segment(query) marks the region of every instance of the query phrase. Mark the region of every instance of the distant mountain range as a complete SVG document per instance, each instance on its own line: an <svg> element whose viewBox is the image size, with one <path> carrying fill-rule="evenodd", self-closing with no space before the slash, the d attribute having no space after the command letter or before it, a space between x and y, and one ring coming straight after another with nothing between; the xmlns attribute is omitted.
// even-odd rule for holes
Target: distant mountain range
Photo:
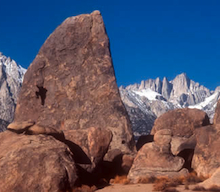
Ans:
<svg viewBox="0 0 220 192"><path fill-rule="evenodd" d="M153 126L155 119L167 111L172 109L188 107L191 108L197 108L205 111L212 121L216 105L220 95L220 86L213 91L189 79L185 73L182 73L169 82L165 76L162 81L159 78L143 81L139 84L135 84L124 87L122 86L119 88L122 100L128 112L128 114L132 123L132 128L136 138L144 134L149 134ZM7 126L13 119L18 96L26 70L9 57L4 56L0 51L0 124L0 131L5 130Z"/></svg>
<svg viewBox="0 0 220 192"><path fill-rule="evenodd" d="M24 75L26 71L27 70L23 68L19 65L13 60L9 57L4 56L0 51L0 132L6 129L7 125L13 120L14 116L14 111L16 106L18 95L19 92L21 87Z"/></svg>
<svg viewBox="0 0 220 192"><path fill-rule="evenodd" d="M135 137L145 134L149 134L152 128L155 119L167 111L172 109L189 107L190 108L197 108L205 111L208 115L212 121L214 114L215 109L218 100L220 96L220 87L218 87L213 91L189 79L185 73L176 76L173 80L169 81L165 76L162 81L159 78L143 81L139 84L135 84L124 87L122 86L119 88L122 100L128 112L132 125L133 130Z"/></svg>

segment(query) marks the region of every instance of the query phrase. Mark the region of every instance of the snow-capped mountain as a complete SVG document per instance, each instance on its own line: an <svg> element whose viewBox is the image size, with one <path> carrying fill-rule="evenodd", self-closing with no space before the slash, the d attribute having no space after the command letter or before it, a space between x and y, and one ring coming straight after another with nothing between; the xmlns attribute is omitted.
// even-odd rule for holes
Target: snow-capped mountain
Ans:
<svg viewBox="0 0 220 192"><path fill-rule="evenodd" d="M15 107L17 102L18 94L20 90L25 72L27 71L19 65L13 60L9 57L4 56L0 51L0 107L0 131L3 131L12 120L13 120Z"/></svg>
<svg viewBox="0 0 220 192"><path fill-rule="evenodd" d="M189 79L185 73L176 76L173 80L169 81L165 76L162 81L159 78L155 79L151 79L143 81L139 84L130 85L126 87L122 86L119 88L122 100L127 110L131 121L134 134L136 138L143 134L149 134L152 128L155 119L167 111L172 109L188 107L193 108L197 108L205 111L209 116L212 122L214 114L215 109L217 102L220 97L220 87L217 87L215 91L211 91L207 88Z"/></svg>

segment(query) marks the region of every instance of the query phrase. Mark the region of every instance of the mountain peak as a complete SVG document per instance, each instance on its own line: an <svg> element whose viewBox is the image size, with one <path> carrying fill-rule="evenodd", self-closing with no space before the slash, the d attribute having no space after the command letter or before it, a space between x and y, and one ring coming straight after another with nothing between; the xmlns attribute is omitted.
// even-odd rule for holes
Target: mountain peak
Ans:
<svg viewBox="0 0 220 192"><path fill-rule="evenodd" d="M10 58L12 57L8 57L2 54L4 53L0 52L0 64L3 68L8 76L12 77L14 80L20 82L18 83L22 83L24 74L25 74L26 70L27 69L25 69L21 66L16 63L13 59Z"/></svg>

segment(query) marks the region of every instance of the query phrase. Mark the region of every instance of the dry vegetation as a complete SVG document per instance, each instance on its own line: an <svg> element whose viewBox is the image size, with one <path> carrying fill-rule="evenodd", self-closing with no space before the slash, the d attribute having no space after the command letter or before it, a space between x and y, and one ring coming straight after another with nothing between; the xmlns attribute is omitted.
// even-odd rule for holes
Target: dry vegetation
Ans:
<svg viewBox="0 0 220 192"><path fill-rule="evenodd" d="M198 176L194 171L187 176L183 176L174 178L166 177L168 176L158 177L152 177L154 176L148 177L143 177L138 180L138 183L145 184L153 183L153 189L154 191L173 192L178 192L178 190L174 188L180 185L185 185L185 189L189 191L189 185L194 184L196 184L203 181L207 179L207 178L202 176ZM126 175L121 175L123 176L117 176L113 179L109 180L111 184L120 184L125 185L130 183L130 182ZM72 191L73 192L92 192L98 189L94 186L90 187L85 185L82 186L77 188ZM194 191L201 191L220 192L220 188L218 187L214 186L208 190L203 189L205 188L200 187L196 187L192 190Z"/></svg>
<svg viewBox="0 0 220 192"><path fill-rule="evenodd" d="M192 184L196 184L203 181L208 178L201 176L197 176L197 175L194 171L187 176L183 176L174 178L170 178L165 176L161 177L157 177L157 178L152 176L150 177L143 177L138 180L138 183L146 184L150 183L154 183L153 188L154 191L172 192L176 192L178 191L174 188L180 185L185 185L185 189L188 190L189 188L188 184L189 185ZM110 183L115 184L129 184L130 182L127 178L126 174L122 176L117 176L113 179L110 182Z"/></svg>
<svg viewBox="0 0 220 192"><path fill-rule="evenodd" d="M82 187L78 187L72 190L72 192L93 192L97 190L97 187L95 186L90 186L92 187L85 185L80 186Z"/></svg>
<svg viewBox="0 0 220 192"><path fill-rule="evenodd" d="M195 191L200 191L213 192L220 192L220 187L214 186L213 186L208 189L202 188L204 187L197 186L192 190Z"/></svg>
<svg viewBox="0 0 220 192"><path fill-rule="evenodd" d="M113 179L110 180L110 183L113 184L125 184L123 185L127 184L131 183L130 182L126 175L121 175L123 176L117 176Z"/></svg>

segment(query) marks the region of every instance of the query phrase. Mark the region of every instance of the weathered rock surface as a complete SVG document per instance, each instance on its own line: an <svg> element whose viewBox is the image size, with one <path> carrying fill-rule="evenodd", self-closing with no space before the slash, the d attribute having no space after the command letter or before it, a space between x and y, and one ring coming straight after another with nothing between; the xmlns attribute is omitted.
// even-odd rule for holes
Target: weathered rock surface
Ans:
<svg viewBox="0 0 220 192"><path fill-rule="evenodd" d="M215 110L215 113L213 123L216 124L220 124L220 99L217 104L217 106Z"/></svg>
<svg viewBox="0 0 220 192"><path fill-rule="evenodd" d="M196 135L197 143L194 154L192 164L192 168L196 171L198 175L209 176L211 176L220 166L220 152L219 148L220 144L220 129L215 126L210 125L210 126L201 127L201 128L196 130Z"/></svg>
<svg viewBox="0 0 220 192"><path fill-rule="evenodd" d="M140 179L144 177L157 176L171 176L169 177L184 175L188 173L187 169L182 169L185 162L186 161L182 158L177 156L173 156L171 153L170 149L171 135L171 131L168 129L165 129L158 131L156 135L154 137L154 142L145 144L138 152L137 156L135 157L134 162L129 172L128 177L131 181L131 182L136 183Z"/></svg>
<svg viewBox="0 0 220 192"><path fill-rule="evenodd" d="M172 137L171 144L170 142L171 146L171 151L173 155L177 155L182 151L186 149L195 149L196 145L196 139L195 135L193 135L189 138L182 137L178 137L176 136Z"/></svg>
<svg viewBox="0 0 220 192"><path fill-rule="evenodd" d="M204 187L206 189L212 188L213 186L218 187L220 187L220 166L213 174L212 176L203 182L198 185L199 186Z"/></svg>
<svg viewBox="0 0 220 192"><path fill-rule="evenodd" d="M96 167L103 159L104 156L108 150L108 148L112 139L112 134L110 130L92 127L85 130L71 130L66 132L66 139L65 143L69 146L74 155L74 158L75 162L88 172L92 172Z"/></svg>
<svg viewBox="0 0 220 192"><path fill-rule="evenodd" d="M82 15L66 19L48 38L41 48L35 59L26 72L16 109L14 122L20 122L30 120L43 127L51 127L59 130L63 130L65 135L70 134L69 130L83 130L92 127L102 128L111 130L113 137L108 151L118 149L123 153L132 153L135 149L133 137L130 122L127 116L127 113L121 101L115 78L109 46L109 42L101 15L98 10L90 14Z"/></svg>
<svg viewBox="0 0 220 192"><path fill-rule="evenodd" d="M9 124L7 128L11 130L22 132L26 130L35 124L35 122L33 121L28 120L30 121L15 122Z"/></svg>
<svg viewBox="0 0 220 192"><path fill-rule="evenodd" d="M4 131L6 132L0 134L0 168L1 172L0 177L0 187L1 191L21 192L26 191L49 191L53 192L57 191L66 191L73 187L78 177L76 171L75 164L72 158L72 154L69 149L66 145L50 136L39 135L35 136L35 135L31 136L18 134L8 131Z"/></svg>
<svg viewBox="0 0 220 192"><path fill-rule="evenodd" d="M173 136L183 137L187 137L188 138L194 134L194 130L197 128L210 124L209 119L206 113L200 110L196 109L193 109L186 108L182 109L178 109L166 112L166 113L157 118L154 124L154 126L150 134L154 134L158 131L162 129L170 129L172 133Z"/></svg>

